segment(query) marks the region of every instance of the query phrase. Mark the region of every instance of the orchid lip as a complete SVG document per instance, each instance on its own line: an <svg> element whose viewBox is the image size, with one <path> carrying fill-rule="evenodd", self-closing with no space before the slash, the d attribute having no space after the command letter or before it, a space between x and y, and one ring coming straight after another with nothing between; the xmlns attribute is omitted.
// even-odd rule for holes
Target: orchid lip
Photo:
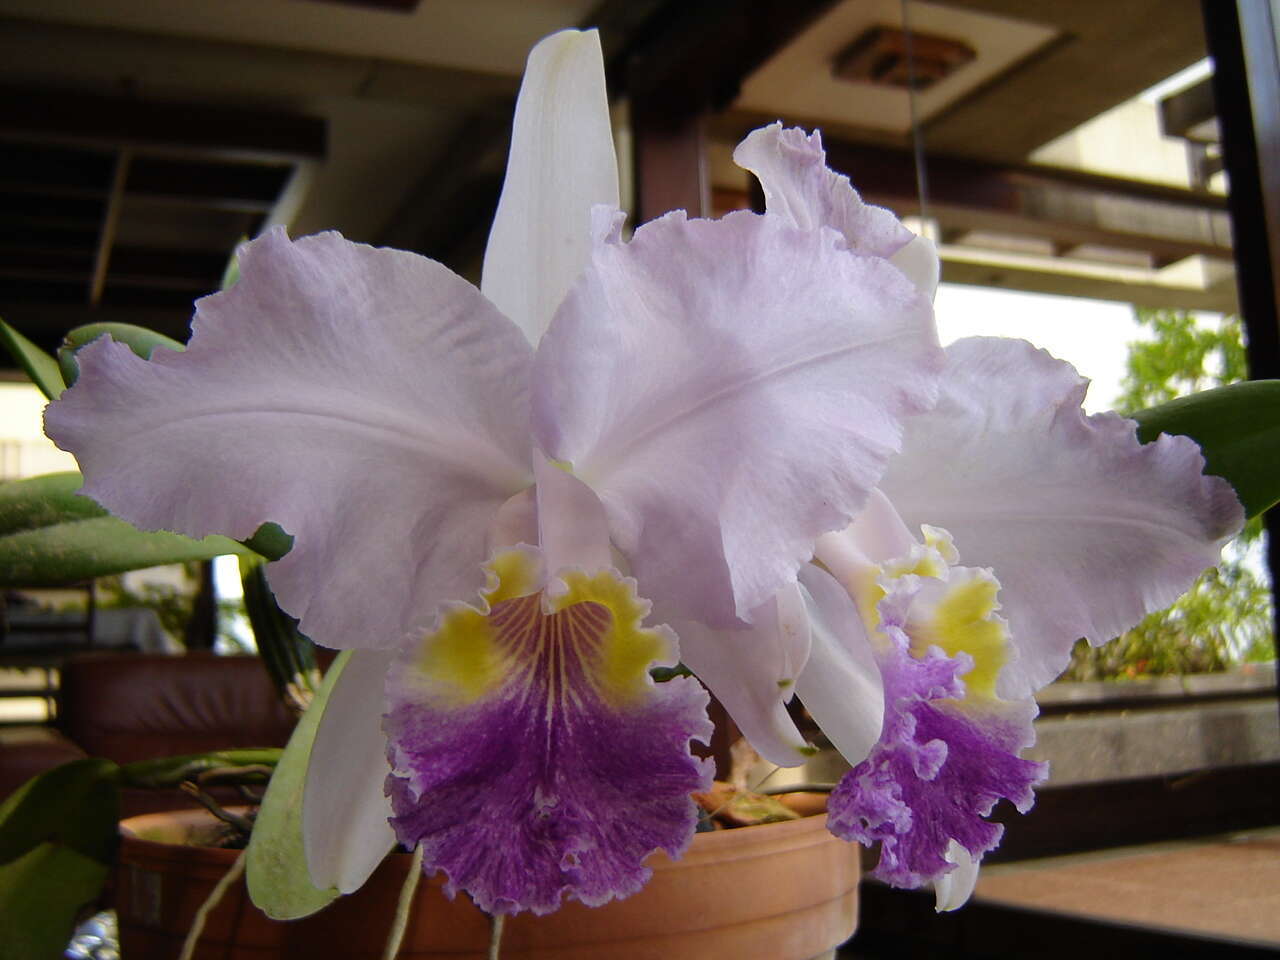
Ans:
<svg viewBox="0 0 1280 960"><path fill-rule="evenodd" d="M549 598L542 554L534 548L522 547L497 553L488 566L490 583L477 604L447 607L435 631L406 651L388 678L389 711L384 721L392 772L386 783L395 813L391 821L403 844L424 848L423 870L445 870L448 894L464 888L482 909L500 913L554 911L565 894L592 905L635 892L649 876L643 858L656 848L677 856L691 838L696 817L689 793L706 787L711 770L689 754L690 738L709 738L705 691L689 677L655 684L648 673L653 664L675 664L674 636L667 630L639 626L648 605L635 596L634 582L606 569L593 574L562 568L555 573L564 590Z"/></svg>

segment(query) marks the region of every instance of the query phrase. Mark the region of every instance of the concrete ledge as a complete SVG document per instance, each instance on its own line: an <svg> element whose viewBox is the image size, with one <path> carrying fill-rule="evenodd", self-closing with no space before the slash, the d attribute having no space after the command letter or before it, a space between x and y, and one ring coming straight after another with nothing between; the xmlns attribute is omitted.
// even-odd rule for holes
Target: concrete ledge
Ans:
<svg viewBox="0 0 1280 960"><path fill-rule="evenodd" d="M1280 717L1275 696L1248 701L1214 704L1189 704L1181 707L1047 717L1036 722L1038 742L1023 755L1030 759L1050 762L1050 785L1056 786L1180 773L1210 768L1280 761Z"/></svg>
<svg viewBox="0 0 1280 960"><path fill-rule="evenodd" d="M1059 713L1074 709L1106 709L1115 704L1140 704L1144 701L1167 701L1275 695L1277 687L1277 666L1274 661L1266 663L1249 663L1227 672L1178 676L1145 677L1125 681L1057 682L1040 691L1036 698L1043 713Z"/></svg>

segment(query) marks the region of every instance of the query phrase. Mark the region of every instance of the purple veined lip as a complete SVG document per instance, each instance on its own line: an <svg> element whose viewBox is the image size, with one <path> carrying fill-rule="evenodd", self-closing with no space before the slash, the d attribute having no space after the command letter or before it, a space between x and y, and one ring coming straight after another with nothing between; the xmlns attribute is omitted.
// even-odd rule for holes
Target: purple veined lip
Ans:
<svg viewBox="0 0 1280 960"><path fill-rule="evenodd" d="M955 868L946 855L953 839L976 860L998 844L1004 827L983 819L1000 799L1009 799L1021 813L1028 811L1034 800L1033 787L1046 777L1045 764L1019 758L1018 752L1033 740L1031 723L1037 711L1033 699L1008 701L967 690L964 678L975 666L973 657L962 652L950 657L936 645L913 653L911 631L919 627L908 611L924 583L939 584L930 577L906 576L891 584L879 607L883 642L879 658L885 689L885 718L881 737L869 756L844 776L828 800L829 828L838 837L867 844L881 843L881 857L874 875L896 886L918 887Z"/></svg>
<svg viewBox="0 0 1280 960"><path fill-rule="evenodd" d="M637 892L651 873L641 862L656 848L678 857L691 838L697 815L689 793L706 787L711 774L705 762L690 756L689 741L709 736L705 691L689 677L656 684L647 676L651 654L668 655L669 632L640 627L635 613L642 610L629 585L613 572L567 576L571 591L548 613L542 592L500 600L487 612L459 606L445 614L437 631L406 655L387 686L391 708L384 722L393 772L386 782L395 815L391 822L402 844L424 846L424 872L445 871L449 896L465 889L481 909L494 913L552 912L566 895L592 906ZM453 644L469 638L483 650L466 662L444 663Z"/></svg>

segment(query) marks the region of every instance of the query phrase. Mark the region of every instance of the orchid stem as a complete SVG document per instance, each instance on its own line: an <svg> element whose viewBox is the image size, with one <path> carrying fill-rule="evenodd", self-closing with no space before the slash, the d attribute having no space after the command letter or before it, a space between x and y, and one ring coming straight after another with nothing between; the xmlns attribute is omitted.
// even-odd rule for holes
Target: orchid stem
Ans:
<svg viewBox="0 0 1280 960"><path fill-rule="evenodd" d="M787 784L779 786L762 788L756 791L761 794L767 796L781 795L800 792L825 793L831 793L836 787L836 783L820 782L801 782L803 783Z"/></svg>
<svg viewBox="0 0 1280 960"><path fill-rule="evenodd" d="M239 878L244 872L246 860L245 852L242 851L230 868L218 882L198 909L184 943L179 960L191 960L208 915L219 903L227 891Z"/></svg>
<svg viewBox="0 0 1280 960"><path fill-rule="evenodd" d="M422 873L421 865L423 858L424 848L420 843L414 850L411 863L400 893L397 908L392 927L383 955L383 960L394 960L399 952L411 913L416 889Z"/></svg>
<svg viewBox="0 0 1280 960"><path fill-rule="evenodd" d="M505 914L497 914L492 916L491 921L491 939L487 955L487 960L500 960L499 954L505 919Z"/></svg>

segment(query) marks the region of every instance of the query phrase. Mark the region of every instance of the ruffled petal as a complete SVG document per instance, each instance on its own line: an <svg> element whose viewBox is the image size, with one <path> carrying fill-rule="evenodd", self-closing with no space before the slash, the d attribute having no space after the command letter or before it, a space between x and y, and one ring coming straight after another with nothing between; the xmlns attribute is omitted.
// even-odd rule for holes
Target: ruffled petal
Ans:
<svg viewBox="0 0 1280 960"><path fill-rule="evenodd" d="M792 583L753 612L750 627L722 631L691 620L672 623L680 636L682 660L720 701L752 746L768 761L786 767L799 765L816 752L798 731L786 708L795 693L797 678L802 675L810 653L809 615L797 586Z"/></svg>
<svg viewBox="0 0 1280 960"><path fill-rule="evenodd" d="M848 593L827 573L812 565L805 565L798 574L809 619L812 643L808 661L797 682L796 693L805 707L846 761L852 765L864 760L879 739L882 730L885 704L881 676L870 641L859 614Z"/></svg>
<svg viewBox="0 0 1280 960"><path fill-rule="evenodd" d="M232 289L198 301L193 338L185 353L157 351L150 363L105 338L81 350L79 382L47 409L46 428L57 444L76 454L86 478L83 492L139 527L174 530L198 537L215 532L245 539L263 522L276 521L296 538L291 552L267 571L281 606L301 619L301 629L316 642L333 647L388 647L425 620L443 599L477 590L488 522L507 497L530 484L527 383L531 350L519 331L469 285L439 264L412 254L351 243L332 233L290 241L280 228L240 248L241 277Z"/></svg>
<svg viewBox="0 0 1280 960"><path fill-rule="evenodd" d="M819 131L807 134L800 128L783 128L779 121L751 132L736 148L733 155L735 164L754 173L763 188L768 213L782 217L801 229L808 230L830 227L839 232L853 251L860 254L889 258L907 246L914 237L889 210L864 203L852 187L848 177L828 169Z"/></svg>
<svg viewBox="0 0 1280 960"><path fill-rule="evenodd" d="M569 463L605 504L615 542L662 618L736 627L780 589L809 557L818 534L843 527L861 507L899 441L902 417L928 407L940 359L930 304L885 260L851 255L831 232L802 232L780 218L738 212L718 221L687 220L680 211L638 228L631 243L621 243L618 220L604 225L584 279L572 290L539 347L534 374L534 429L547 455Z"/></svg>
<svg viewBox="0 0 1280 960"><path fill-rule="evenodd" d="M885 715L882 733L870 756L847 773L828 800L828 826L835 835L868 844L880 842L880 859L874 875L896 886L917 887L950 873L958 861L948 853L959 843L974 863L999 842L1003 827L984 819L998 800L1007 799L1024 813L1034 801L1033 787L1044 778L1046 766L1019 758L1019 752L1033 742L1034 700L1007 701L996 695L997 678L1015 656L1006 625L996 611L998 584L989 571L951 566L956 556L944 531L930 530L928 543L883 567L873 640L884 686Z"/></svg>
<svg viewBox="0 0 1280 960"><path fill-rule="evenodd" d="M880 486L910 526L929 522L949 529L966 561L993 568L1002 583L1002 602L1020 658L1001 675L1001 692L1012 699L1023 696L1051 681L1066 666L1073 641L1082 636L1103 643L1177 598L1203 569L1217 561L1222 543L1239 529L1244 517L1233 491L1224 480L1202 475L1203 461L1196 444L1187 437L1162 436L1154 443L1139 445L1133 422L1112 414L1085 416L1080 408L1087 384L1071 367L1022 341L975 337L948 347L948 366L937 408L909 422L903 453L892 462Z"/></svg>
<svg viewBox="0 0 1280 960"><path fill-rule="evenodd" d="M890 260L923 294L933 300L940 278L940 259L933 241L924 236L914 236L910 242L895 253Z"/></svg>
<svg viewBox="0 0 1280 960"><path fill-rule="evenodd" d="M383 788L388 773L382 719L385 708L384 685L392 654L382 651L354 651L331 691L318 727L308 766L303 797L303 834L307 865L316 888L336 887L344 895L360 888L397 841L389 823L392 810Z"/></svg>
<svg viewBox="0 0 1280 960"><path fill-rule="evenodd" d="M691 838L697 817L689 794L709 785L710 765L689 755L689 738L709 738L705 691L690 677L654 684L649 667L676 662L675 638L666 628L646 629L639 624L648 607L615 572L556 571L565 591L554 597L541 590L547 578L537 550L521 548L498 553L490 565L491 581L478 607L458 605L445 610L435 631L406 650L387 680L390 708L386 723L393 772L387 781L396 815L392 823L404 844L423 846L423 872L445 871L449 895L462 888L489 913L551 912L565 894L593 906L637 892L651 873L642 863L655 848L677 857Z"/></svg>
<svg viewBox="0 0 1280 960"><path fill-rule="evenodd" d="M515 113L510 153L503 188L485 254L481 290L536 343L588 257L590 245L590 211L597 204L619 207L618 177L598 32L565 30L543 39L530 53Z"/></svg>

